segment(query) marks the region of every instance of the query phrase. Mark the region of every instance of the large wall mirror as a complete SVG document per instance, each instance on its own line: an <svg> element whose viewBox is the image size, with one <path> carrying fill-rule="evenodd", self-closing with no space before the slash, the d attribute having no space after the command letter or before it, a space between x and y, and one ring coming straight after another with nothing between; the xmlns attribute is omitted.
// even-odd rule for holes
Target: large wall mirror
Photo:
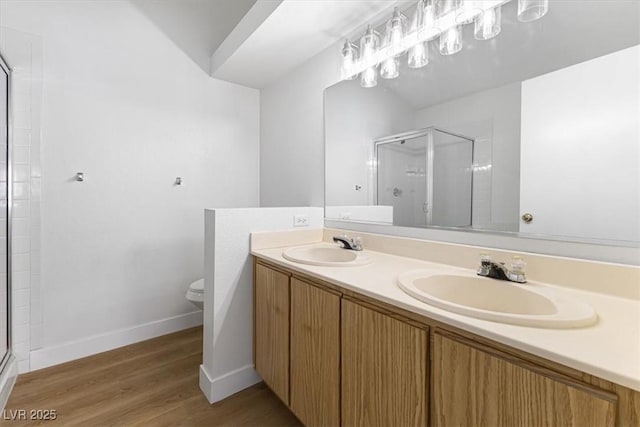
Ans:
<svg viewBox="0 0 640 427"><path fill-rule="evenodd" d="M403 56L399 77L389 80L379 78L376 87L362 88L359 79L342 81L325 91L326 196L326 218L333 221L420 228L433 228L498 233L638 248L640 235L640 1L551 1L548 14L538 21L524 23L516 21L516 0L503 5L501 34L487 42L474 39L472 24L463 27L463 49L455 55L441 56L435 41L430 42L430 64L420 69L409 68Z"/></svg>

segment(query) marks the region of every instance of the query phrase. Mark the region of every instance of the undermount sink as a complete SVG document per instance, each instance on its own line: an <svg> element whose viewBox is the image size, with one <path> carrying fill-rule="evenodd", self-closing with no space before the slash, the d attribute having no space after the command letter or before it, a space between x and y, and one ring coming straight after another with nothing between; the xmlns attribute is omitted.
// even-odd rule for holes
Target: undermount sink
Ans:
<svg viewBox="0 0 640 427"><path fill-rule="evenodd" d="M597 322L597 315L591 306L567 296L552 288L533 283L521 284L477 276L472 273L431 270L416 270L399 275L397 281L399 287L411 296L429 304L452 312L482 319L517 325L550 328L571 328L588 326Z"/></svg>
<svg viewBox="0 0 640 427"><path fill-rule="evenodd" d="M321 245L298 247L288 249L283 252L283 257L288 260L293 262L311 265L322 266L332 266L345 267L366 265L371 262L371 258L367 254L362 251L356 251L344 249L334 245L324 244Z"/></svg>

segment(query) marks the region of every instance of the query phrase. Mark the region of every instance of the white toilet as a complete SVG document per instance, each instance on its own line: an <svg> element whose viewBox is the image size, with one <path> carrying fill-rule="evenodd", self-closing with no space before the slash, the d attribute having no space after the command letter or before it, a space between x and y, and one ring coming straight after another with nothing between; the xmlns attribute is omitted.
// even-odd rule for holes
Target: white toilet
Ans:
<svg viewBox="0 0 640 427"><path fill-rule="evenodd" d="M186 294L186 299L188 300L202 310L204 306L204 279L200 279L195 281L189 285L189 288Z"/></svg>

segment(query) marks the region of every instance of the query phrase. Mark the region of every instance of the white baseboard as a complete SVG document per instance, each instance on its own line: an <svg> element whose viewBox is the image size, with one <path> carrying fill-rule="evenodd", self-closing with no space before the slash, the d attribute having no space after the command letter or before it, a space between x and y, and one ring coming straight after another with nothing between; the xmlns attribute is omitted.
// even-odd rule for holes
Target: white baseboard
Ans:
<svg viewBox="0 0 640 427"><path fill-rule="evenodd" d="M14 356L12 354L8 361L3 370L0 374L0 412L3 411L9 398L11 392L15 383L17 376L17 362Z"/></svg>
<svg viewBox="0 0 640 427"><path fill-rule="evenodd" d="M40 369L77 359L131 344L197 326L202 325L202 310L152 322L136 326L54 346L41 348L30 352L30 367L31 371Z"/></svg>
<svg viewBox="0 0 640 427"><path fill-rule="evenodd" d="M225 374L212 380L204 365L200 365L200 377L199 382L200 388L210 403L213 403L224 399L261 381L262 380L255 370L253 365L248 365Z"/></svg>

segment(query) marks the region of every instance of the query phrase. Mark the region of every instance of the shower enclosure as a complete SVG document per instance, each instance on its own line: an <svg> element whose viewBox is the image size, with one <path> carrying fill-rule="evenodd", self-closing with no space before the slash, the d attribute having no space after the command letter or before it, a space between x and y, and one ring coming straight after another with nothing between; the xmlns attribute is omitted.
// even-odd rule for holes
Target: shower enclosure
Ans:
<svg viewBox="0 0 640 427"><path fill-rule="evenodd" d="M10 147L9 143L10 131L10 70L0 53L0 188L0 318L0 378L1 380L11 355L10 324L10 294L11 264L10 260L11 254L10 236L11 188L11 170L9 153Z"/></svg>
<svg viewBox="0 0 640 427"><path fill-rule="evenodd" d="M420 227L432 226L461 227L472 225L473 185L473 164L474 142L472 138L434 127L385 137L374 141L375 170L374 189L375 205L393 206L393 225Z"/></svg>

